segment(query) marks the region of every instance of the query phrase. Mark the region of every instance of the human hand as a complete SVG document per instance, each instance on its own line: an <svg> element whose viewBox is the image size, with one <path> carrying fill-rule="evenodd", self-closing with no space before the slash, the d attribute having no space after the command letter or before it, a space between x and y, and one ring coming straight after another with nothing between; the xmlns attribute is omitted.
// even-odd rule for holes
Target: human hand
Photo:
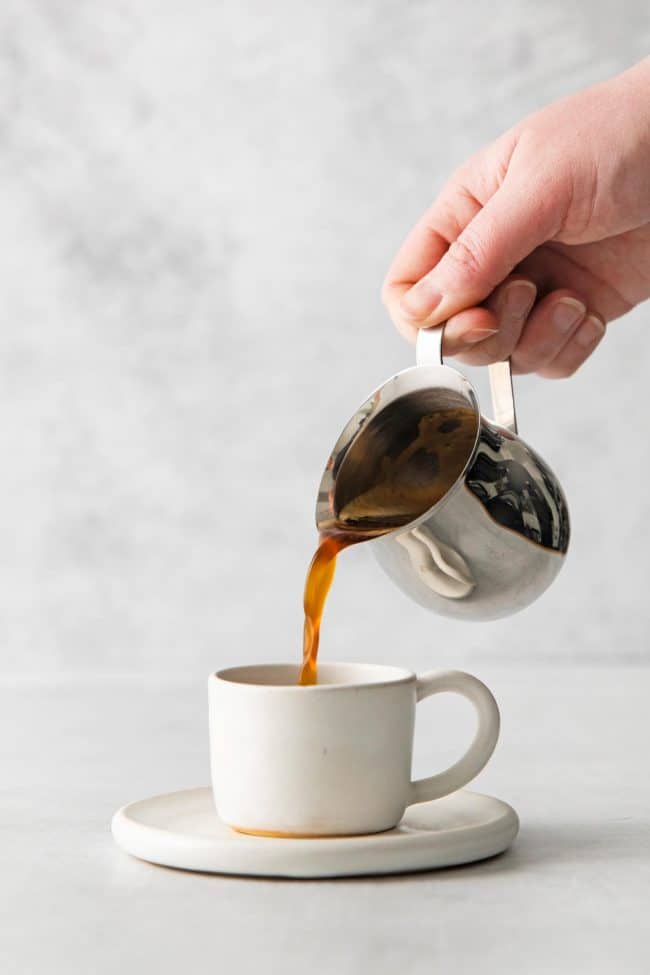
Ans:
<svg viewBox="0 0 650 975"><path fill-rule="evenodd" d="M551 105L518 124L462 165L405 239L388 272L381 295L399 331L413 341L418 328L445 323L444 352L472 365L483 365L510 357L513 371L561 379L574 373L604 337L606 324L650 296L650 58L612 80Z"/></svg>

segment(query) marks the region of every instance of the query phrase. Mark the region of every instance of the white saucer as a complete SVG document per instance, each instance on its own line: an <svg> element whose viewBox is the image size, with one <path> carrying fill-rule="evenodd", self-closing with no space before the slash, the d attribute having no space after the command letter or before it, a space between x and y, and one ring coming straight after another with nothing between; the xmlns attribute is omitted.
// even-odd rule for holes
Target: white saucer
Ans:
<svg viewBox="0 0 650 975"><path fill-rule="evenodd" d="M391 831L367 836L303 839L268 838L237 833L222 823L216 815L210 788L198 788L153 797L128 804L115 814L112 821L113 836L120 847L132 855L151 862L177 868L217 873L277 877L309 878L397 873L424 870L473 862L504 852L513 841L520 827L517 815L509 805L495 798L465 791L460 791L439 800L410 807L397 827Z"/></svg>

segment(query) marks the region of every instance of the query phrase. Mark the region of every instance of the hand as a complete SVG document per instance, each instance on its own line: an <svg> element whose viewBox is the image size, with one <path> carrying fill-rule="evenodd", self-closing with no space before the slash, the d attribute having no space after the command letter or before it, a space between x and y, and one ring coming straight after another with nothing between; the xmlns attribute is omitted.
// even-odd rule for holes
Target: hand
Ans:
<svg viewBox="0 0 650 975"><path fill-rule="evenodd" d="M479 366L511 357L513 371L555 378L570 376L594 350L605 334L606 324L650 296L650 57L619 77L554 104L529 117L461 166L404 241L388 272L381 295L399 331L413 341L417 329L446 322L444 352Z"/></svg>

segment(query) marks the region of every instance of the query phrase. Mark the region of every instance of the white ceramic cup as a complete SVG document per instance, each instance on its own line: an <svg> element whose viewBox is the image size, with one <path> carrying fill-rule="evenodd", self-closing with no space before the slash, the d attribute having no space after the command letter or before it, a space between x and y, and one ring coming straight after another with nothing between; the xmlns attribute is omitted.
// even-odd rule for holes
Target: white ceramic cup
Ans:
<svg viewBox="0 0 650 975"><path fill-rule="evenodd" d="M475 677L459 671L430 672L419 677L403 668L362 664L323 663L318 666L318 683L313 686L298 686L298 666L283 664L234 667L209 676L209 705L212 784L217 811L223 822L241 831L297 836L323 836L374 833L395 827L409 804L433 800L455 791L475 777L492 755L499 733L499 709L489 689ZM461 759L449 768L425 779L410 780L416 701L446 691L462 694L474 704L479 722L473 742Z"/></svg>

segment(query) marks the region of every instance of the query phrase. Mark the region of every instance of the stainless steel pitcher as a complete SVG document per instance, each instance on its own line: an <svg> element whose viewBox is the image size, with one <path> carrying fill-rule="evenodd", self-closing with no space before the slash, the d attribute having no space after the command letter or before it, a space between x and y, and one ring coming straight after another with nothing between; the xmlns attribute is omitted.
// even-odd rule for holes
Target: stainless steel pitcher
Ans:
<svg viewBox="0 0 650 975"><path fill-rule="evenodd" d="M473 387L459 371L442 364L442 327L419 331L415 366L396 374L374 392L348 422L335 445L322 478L315 510L318 530L334 523L361 462L366 464L385 456L417 419L438 409L470 408L476 416L476 440L461 474L443 497L416 520L367 542L384 570L409 597L444 616L474 620L489 620L511 615L534 602L552 582L563 564L570 536L567 502L556 476L536 452L518 437L509 361L489 366L490 383L495 421L482 417Z"/></svg>

